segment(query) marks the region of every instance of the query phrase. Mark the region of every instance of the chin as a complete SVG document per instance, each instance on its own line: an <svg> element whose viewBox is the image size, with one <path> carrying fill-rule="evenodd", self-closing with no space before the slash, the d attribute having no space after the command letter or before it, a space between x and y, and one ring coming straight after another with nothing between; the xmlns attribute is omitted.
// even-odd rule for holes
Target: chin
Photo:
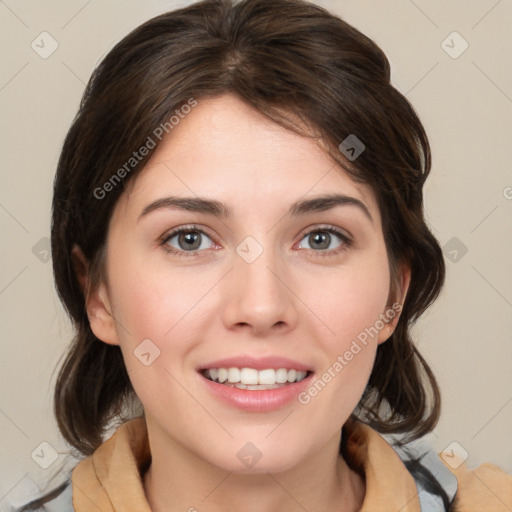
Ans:
<svg viewBox="0 0 512 512"><path fill-rule="evenodd" d="M210 453L208 458L209 462L225 470L239 474L254 475L264 473L276 473L286 471L300 464L301 458L303 451L298 447L288 446L284 451L282 443L271 443L267 440L260 443L257 440L254 442L246 440L242 442L236 442L230 443L230 447L217 454Z"/></svg>

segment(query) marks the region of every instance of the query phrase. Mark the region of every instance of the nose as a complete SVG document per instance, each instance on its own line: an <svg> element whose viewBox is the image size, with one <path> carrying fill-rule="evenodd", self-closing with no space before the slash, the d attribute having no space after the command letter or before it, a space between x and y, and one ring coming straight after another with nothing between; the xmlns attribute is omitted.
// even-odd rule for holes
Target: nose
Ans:
<svg viewBox="0 0 512 512"><path fill-rule="evenodd" d="M230 330L245 331L254 336L262 337L274 334L283 334L295 328L298 318L297 304L298 300L292 290L289 274L282 263L271 257L270 252L265 251L254 261L250 264L236 254L234 266L225 283L225 300L222 316L225 327Z"/></svg>

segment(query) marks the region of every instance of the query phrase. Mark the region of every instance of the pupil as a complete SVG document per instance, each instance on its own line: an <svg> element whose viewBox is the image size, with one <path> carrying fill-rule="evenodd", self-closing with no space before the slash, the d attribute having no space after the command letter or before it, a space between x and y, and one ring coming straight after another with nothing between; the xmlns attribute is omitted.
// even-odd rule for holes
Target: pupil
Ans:
<svg viewBox="0 0 512 512"><path fill-rule="evenodd" d="M182 248L196 250L200 245L200 238L198 233L193 233L190 232L186 233L181 233L179 237L179 244Z"/></svg>
<svg viewBox="0 0 512 512"><path fill-rule="evenodd" d="M329 234L325 232L318 232L316 233L311 235L310 240L310 242L313 247L316 245L316 248L321 249L326 249L329 247L330 239L330 234Z"/></svg>

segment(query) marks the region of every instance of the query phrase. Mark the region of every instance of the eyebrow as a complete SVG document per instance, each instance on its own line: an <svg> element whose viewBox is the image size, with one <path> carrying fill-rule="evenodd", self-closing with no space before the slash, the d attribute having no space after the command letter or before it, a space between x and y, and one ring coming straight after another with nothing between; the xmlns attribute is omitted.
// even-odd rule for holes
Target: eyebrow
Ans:
<svg viewBox="0 0 512 512"><path fill-rule="evenodd" d="M140 218L156 210L163 209L175 209L208 214L226 219L232 216L233 212L228 206L218 201L204 198L194 197L184 197L170 196L156 200L145 207L139 217ZM328 194L312 198L300 200L292 204L287 214L294 216L300 216L309 213L326 211L338 206L353 206L359 209L373 223L373 219L368 208L363 201L350 196L339 194Z"/></svg>

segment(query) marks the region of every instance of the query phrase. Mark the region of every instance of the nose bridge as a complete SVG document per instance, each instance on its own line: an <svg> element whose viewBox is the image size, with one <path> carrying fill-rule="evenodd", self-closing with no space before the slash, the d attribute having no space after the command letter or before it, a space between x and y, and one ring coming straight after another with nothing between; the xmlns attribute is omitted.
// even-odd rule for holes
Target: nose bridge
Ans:
<svg viewBox="0 0 512 512"><path fill-rule="evenodd" d="M224 312L224 320L227 327L243 325L251 326L254 330L261 334L276 326L294 326L297 320L296 306L293 295L285 284L287 280L279 253L270 247L264 247L253 238L248 237L237 246L234 258L234 267L230 277L228 297Z"/></svg>

